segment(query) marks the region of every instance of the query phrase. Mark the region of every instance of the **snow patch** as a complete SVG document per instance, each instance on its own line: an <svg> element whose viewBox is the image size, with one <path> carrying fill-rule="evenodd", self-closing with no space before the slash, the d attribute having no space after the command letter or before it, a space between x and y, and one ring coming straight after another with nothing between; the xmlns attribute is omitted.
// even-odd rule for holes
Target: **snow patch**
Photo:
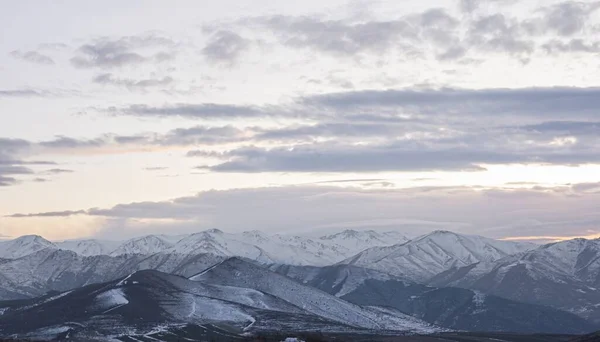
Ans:
<svg viewBox="0 0 600 342"><path fill-rule="evenodd" d="M128 304L129 302L124 292L121 288L116 288L118 289L113 289L100 294L96 298L97 304L102 308L107 308L105 309L114 308L118 306L122 306Z"/></svg>

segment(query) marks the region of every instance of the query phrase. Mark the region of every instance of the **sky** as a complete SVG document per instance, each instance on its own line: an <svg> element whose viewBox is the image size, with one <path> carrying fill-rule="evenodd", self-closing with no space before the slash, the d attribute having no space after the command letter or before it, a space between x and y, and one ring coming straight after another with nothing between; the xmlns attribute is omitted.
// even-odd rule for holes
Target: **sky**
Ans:
<svg viewBox="0 0 600 342"><path fill-rule="evenodd" d="M93 237L117 239L153 233L180 234L215 228L231 232L258 230L275 233L310 234L346 229L400 230L411 236L439 229L512 240L539 241L600 237L600 39L600 2L537 0L366 1L310 0L296 3L271 0L235 1L67 1L0 0L0 195L0 237L38 234L53 240Z"/></svg>

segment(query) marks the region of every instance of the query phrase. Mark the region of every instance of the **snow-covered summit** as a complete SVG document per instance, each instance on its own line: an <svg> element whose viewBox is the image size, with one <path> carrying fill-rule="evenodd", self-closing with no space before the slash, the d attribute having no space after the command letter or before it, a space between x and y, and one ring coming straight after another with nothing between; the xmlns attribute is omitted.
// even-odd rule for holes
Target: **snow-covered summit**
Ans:
<svg viewBox="0 0 600 342"><path fill-rule="evenodd" d="M58 248L55 244L38 235L24 235L13 240L9 240L0 242L0 258L12 259L16 259L41 250L47 248Z"/></svg>
<svg viewBox="0 0 600 342"><path fill-rule="evenodd" d="M172 243L158 236L154 235L148 235L142 237L134 238L126 241L109 254L113 256L131 254L152 254L161 252L168 249L174 245Z"/></svg>
<svg viewBox="0 0 600 342"><path fill-rule="evenodd" d="M491 262L507 256L534 249L537 245L494 240L479 236L463 235L447 231L440 230L422 236L408 242L388 247L373 247L343 261L342 263L371 268L418 281L423 282L440 273L451 269L466 266L480 262Z"/></svg>

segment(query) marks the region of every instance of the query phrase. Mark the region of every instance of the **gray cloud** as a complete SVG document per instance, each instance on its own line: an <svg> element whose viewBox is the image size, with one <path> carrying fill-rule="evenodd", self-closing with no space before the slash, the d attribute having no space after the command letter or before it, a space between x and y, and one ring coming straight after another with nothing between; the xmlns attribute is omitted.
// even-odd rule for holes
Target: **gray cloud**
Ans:
<svg viewBox="0 0 600 342"><path fill-rule="evenodd" d="M94 77L93 82L98 84L116 86L124 87L128 89L133 91L138 90L144 90L148 88L164 87L170 85L174 83L174 79L172 77L166 76L162 78L155 78L141 79L137 80L126 78L119 78L110 73L104 73Z"/></svg>
<svg viewBox="0 0 600 342"><path fill-rule="evenodd" d="M66 211L48 212L32 214L16 214L5 216L8 217L17 218L38 217L66 217L75 215L86 214L86 211L82 210L77 210L79 211Z"/></svg>
<svg viewBox="0 0 600 342"><path fill-rule="evenodd" d="M42 43L44 44L40 44L38 48L41 50L45 50L56 51L63 50L69 48L69 45L68 45L64 43Z"/></svg>
<svg viewBox="0 0 600 342"><path fill-rule="evenodd" d="M393 228L411 234L423 233L444 226L450 229L471 234L480 234L496 237L537 235L541 229L544 235L560 235L567 231L573 235L579 234L586 235L591 222L598 222L597 207L598 195L591 193L581 193L577 196L572 196L573 188L502 189L490 190L483 188L453 187L422 187L402 189L364 189L321 186L289 186L202 192L195 195L162 202L142 202L118 205L111 208L31 214L16 214L11 217L61 217L75 215L87 215L104 217L108 222L104 234L125 234L129 231L154 231L189 232L216 227L228 231L242 231L253 225L269 232L301 233L333 226L376 227ZM110 230L115 219L122 223L121 230L115 231ZM151 219L169 219L174 223L153 223ZM436 207L434 219L431 210L432 202ZM141 223L136 219L148 219L147 223ZM580 217L586 217L584 223Z"/></svg>
<svg viewBox="0 0 600 342"><path fill-rule="evenodd" d="M53 168L54 169L50 169L46 171L45 172L45 173L50 174L58 174L69 173L73 173L74 171L69 169Z"/></svg>
<svg viewBox="0 0 600 342"><path fill-rule="evenodd" d="M556 5L542 9L545 16L537 22L533 22L531 25L540 32L550 31L562 36L572 36L582 31L591 15L600 8L600 2L595 1L588 3L572 1L566 1Z"/></svg>
<svg viewBox="0 0 600 342"><path fill-rule="evenodd" d="M557 87L550 88L496 89L487 89L475 90L446 88L437 90L430 89L418 90L357 91L349 92L333 93L308 97L303 100L306 105L324 109L331 108L338 110L358 109L363 110L367 108L372 111L388 108L396 110L401 109L408 113L431 115L448 115L481 117L486 116L532 116L540 118L549 118L566 115L584 117L594 117L597 109L600 104L600 88L577 88Z"/></svg>
<svg viewBox="0 0 600 342"><path fill-rule="evenodd" d="M219 172L364 172L454 170L475 171L484 170L479 164L538 163L576 163L590 161L600 161L600 156L567 154L537 154L533 151L523 153L507 150L482 150L472 146L465 148L451 148L435 150L409 142L387 145L366 146L316 144L312 145L302 145L291 148L277 148L273 149L253 148L242 148L223 154L231 160L210 167L210 171Z"/></svg>
<svg viewBox="0 0 600 342"><path fill-rule="evenodd" d="M17 183L17 181L16 179L12 177L8 177L1 175L0 176L0 187L4 187L13 185Z"/></svg>
<svg viewBox="0 0 600 342"><path fill-rule="evenodd" d="M111 113L130 115L144 117L166 117L173 116L193 118L206 119L231 118L256 117L270 115L274 115L274 113L268 111L268 110L253 106L232 105L208 103L196 104L181 103L172 105L158 106L152 106L141 104L136 104L122 108L112 107L107 110Z"/></svg>
<svg viewBox="0 0 600 342"><path fill-rule="evenodd" d="M19 50L11 51L10 55L15 58L28 62L37 64L46 65L51 65L55 64L54 60L50 57L46 55L40 53L36 51L27 51L23 52Z"/></svg>
<svg viewBox="0 0 600 342"><path fill-rule="evenodd" d="M56 139L39 143L42 147L61 149L69 149L85 147L98 147L104 145L103 139L85 140L81 140L69 137L61 136L56 138Z"/></svg>
<svg viewBox="0 0 600 342"><path fill-rule="evenodd" d="M468 47L477 48L485 52L508 53L509 55L524 56L530 55L535 50L535 44L531 37L525 36L521 30L520 23L516 19L508 18L501 14L488 15L490 16L479 17L472 22L466 37Z"/></svg>
<svg viewBox="0 0 600 342"><path fill-rule="evenodd" d="M183 145L206 144L219 144L231 142L239 142L245 140L246 131L231 126L217 127L211 127L195 126L197 127L174 129L156 141L162 145Z"/></svg>
<svg viewBox="0 0 600 342"><path fill-rule="evenodd" d="M567 116L590 119L595 117L596 110L600 104L600 88L555 87L549 88L537 88L461 89L457 88L425 89L412 88L405 89L349 91L301 97L289 104L264 106L204 103L182 103L160 106L153 106L142 104L134 104L124 107L113 107L98 110L113 114L146 117L167 117L171 116L204 119L233 119L253 117L288 117L325 120L342 118L365 121L394 122L407 121L400 114L409 114L435 116L451 115L455 117L534 117L540 119L548 119Z"/></svg>
<svg viewBox="0 0 600 342"><path fill-rule="evenodd" d="M220 65L227 66L232 66L236 64L241 56L250 47L250 41L233 32L225 30L220 30L213 34L210 38L206 46L202 49L201 53L209 62Z"/></svg>
<svg viewBox="0 0 600 342"><path fill-rule="evenodd" d="M600 122L576 121L549 121L536 124L523 126L522 128L527 130L531 130L539 132L555 132L579 135L582 134L597 134L600 130Z"/></svg>
<svg viewBox="0 0 600 342"><path fill-rule="evenodd" d="M579 34L593 31L591 16L600 7L597 2L589 3L570 1L547 7L541 7L529 14L526 19L503 14L499 6L493 7L493 11L478 11L481 1L461 0L458 7L465 16L457 17L442 9L431 9L424 12L407 15L384 21L365 16L359 16L346 19L331 20L320 16L287 16L281 15L245 18L221 27L221 32L226 32L232 44L215 44L216 56L227 55L228 48L236 50L235 59L248 45L243 43L244 49L235 49L236 44L233 37L239 37L238 32L249 32L259 36L259 40L273 41L290 48L311 50L340 57L350 57L359 60L364 56L380 57L388 53L394 53L411 59L433 57L441 61L459 61L469 63L477 62L485 54L506 55L527 63L538 52L566 53L577 52L595 53L597 43L585 41L583 37L570 41L563 41ZM499 4L515 2L510 0L491 0L485 2Z"/></svg>
<svg viewBox="0 0 600 342"><path fill-rule="evenodd" d="M9 89L1 90L0 88L0 97L43 97L48 95L48 92L32 89Z"/></svg>
<svg viewBox="0 0 600 342"><path fill-rule="evenodd" d="M162 36L149 34L151 35L127 36L117 39L113 39L106 37L96 39L89 43L83 45L78 48L78 54L71 59L72 65L79 68L100 68L104 69L117 68L129 65L134 65L147 62L161 62L166 60L170 60L173 54L172 50L177 44L169 38Z"/></svg>
<svg viewBox="0 0 600 342"><path fill-rule="evenodd" d="M22 161L15 158L14 155L24 150L28 149L30 145L27 141L19 139L12 139L0 138L0 187L4 187L16 184L18 181L14 176L16 175L31 174L32 170L24 166L25 162Z"/></svg>
<svg viewBox="0 0 600 342"><path fill-rule="evenodd" d="M303 48L311 48L338 55L355 55L364 51L383 52L391 48L399 37L409 37L417 40L417 35L410 23L403 19L396 21L357 23L351 23L343 21L325 20L313 17L302 17L275 16L255 19L251 21L263 25L277 34L279 40L287 46Z"/></svg>
<svg viewBox="0 0 600 342"><path fill-rule="evenodd" d="M570 52L577 53L596 53L600 52L600 42L595 41L593 42L587 42L581 39L573 39L566 41L556 40L552 40L542 45L542 49L544 49L547 53L552 54L558 54Z"/></svg>

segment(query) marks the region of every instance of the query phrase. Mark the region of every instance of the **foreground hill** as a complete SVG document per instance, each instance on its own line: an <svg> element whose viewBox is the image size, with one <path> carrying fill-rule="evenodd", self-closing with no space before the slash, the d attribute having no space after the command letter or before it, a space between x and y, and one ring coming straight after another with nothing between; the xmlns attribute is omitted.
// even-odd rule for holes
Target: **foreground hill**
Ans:
<svg viewBox="0 0 600 342"><path fill-rule="evenodd" d="M279 331L299 332L314 331L361 334L375 334L371 329L390 330L389 334L401 334L409 332L435 332L439 329L391 310L362 308L308 287L304 292L308 301L315 296L324 300L323 305L328 305L336 315L332 320L328 314L321 314L312 307L301 307L286 299L248 287L225 286L196 281L155 271L141 271L115 281L87 286L74 290L35 299L0 303L0 336L28 339L76 338L92 340L96 339L105 340L126 336L147 335L192 324L197 325L216 324L233 335L256 334L260 332Z"/></svg>
<svg viewBox="0 0 600 342"><path fill-rule="evenodd" d="M368 307L361 307L338 298L316 288L304 285L285 276L278 274L260 266L238 258L231 258L189 278L191 280L227 286L250 288L281 298L313 314L335 321L370 329L433 332L436 328L412 317L390 308Z"/></svg>

